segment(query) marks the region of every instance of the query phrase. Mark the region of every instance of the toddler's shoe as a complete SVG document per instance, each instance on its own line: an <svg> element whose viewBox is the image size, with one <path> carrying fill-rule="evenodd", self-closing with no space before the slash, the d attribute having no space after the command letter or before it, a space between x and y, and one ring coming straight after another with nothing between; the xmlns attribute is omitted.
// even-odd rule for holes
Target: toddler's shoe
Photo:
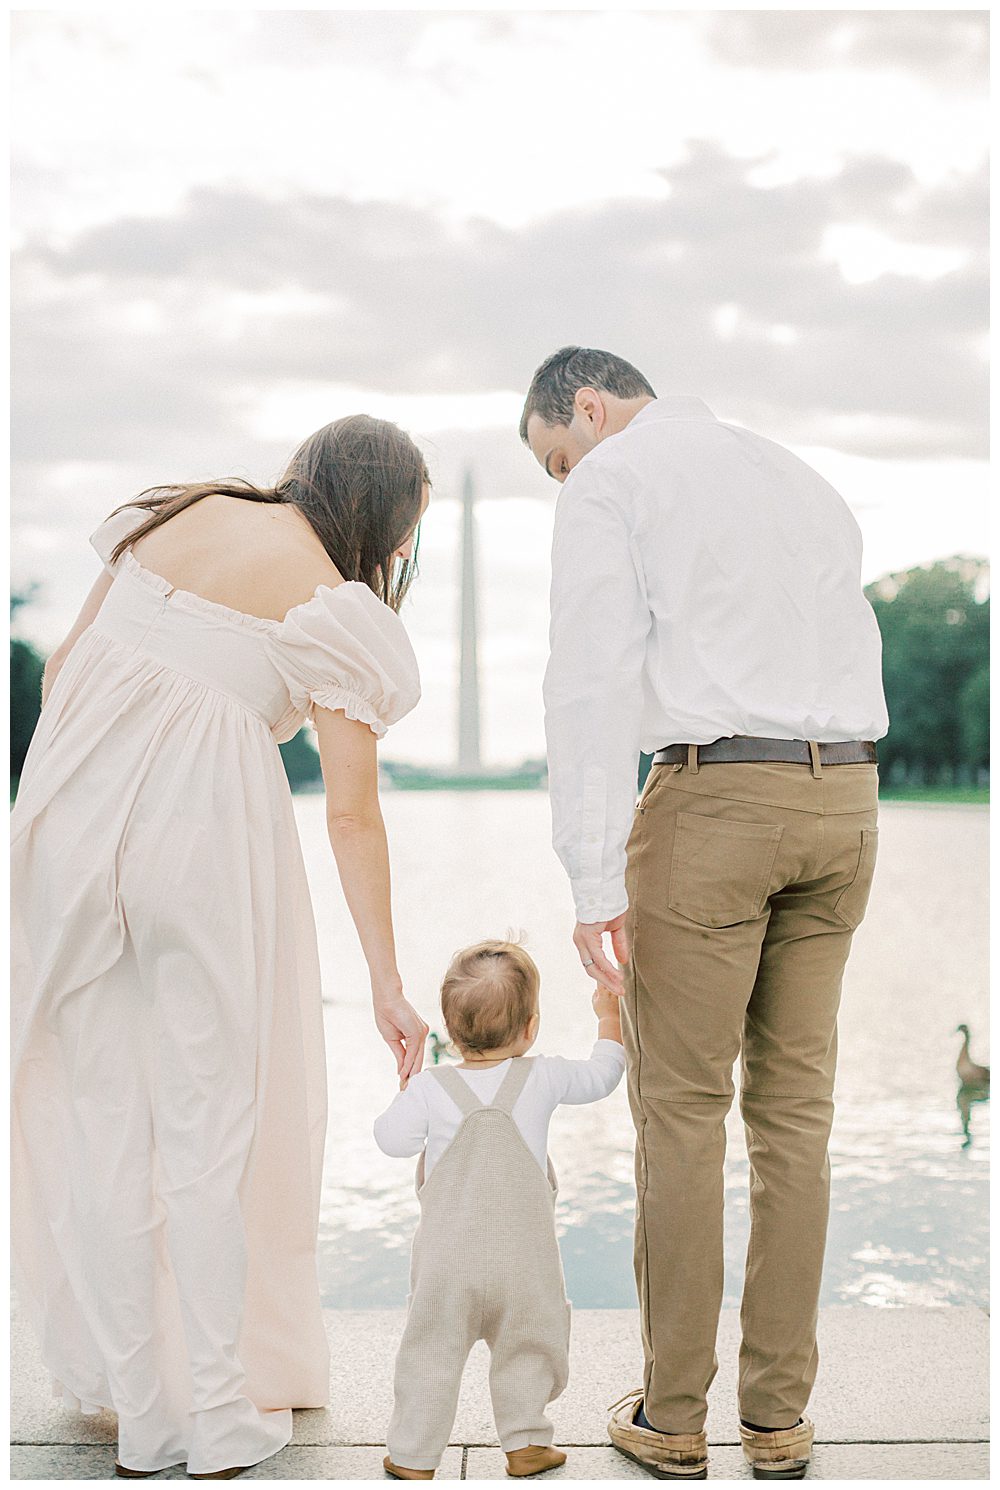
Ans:
<svg viewBox="0 0 1000 1490"><path fill-rule="evenodd" d="M436 1470L418 1470L395 1465L387 1454L383 1460L383 1466L386 1473L394 1478L406 1480L432 1480L435 1476Z"/></svg>
<svg viewBox="0 0 1000 1490"><path fill-rule="evenodd" d="M521 1449L511 1451L506 1454L507 1474L513 1477L522 1477L534 1475L559 1467L566 1462L566 1453L549 1446L540 1446L530 1445Z"/></svg>
<svg viewBox="0 0 1000 1490"><path fill-rule="evenodd" d="M814 1424L804 1416L790 1429L765 1433L757 1432L740 1424L740 1434L744 1455L751 1467L754 1479L797 1479L805 1477L810 1459L814 1434Z"/></svg>
<svg viewBox="0 0 1000 1490"><path fill-rule="evenodd" d="M649 1471L657 1478L707 1479L708 1461L708 1447L705 1433L674 1435L643 1428L634 1421L643 1402L643 1389L636 1389L611 1406L608 1430L611 1442L625 1456Z"/></svg>

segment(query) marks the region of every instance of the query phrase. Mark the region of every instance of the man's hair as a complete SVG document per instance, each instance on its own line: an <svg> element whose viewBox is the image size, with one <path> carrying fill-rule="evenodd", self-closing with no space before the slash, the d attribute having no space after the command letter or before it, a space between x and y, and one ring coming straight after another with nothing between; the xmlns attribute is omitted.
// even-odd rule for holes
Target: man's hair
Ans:
<svg viewBox="0 0 1000 1490"><path fill-rule="evenodd" d="M480 1053L507 1046L521 1035L537 1010L540 976L536 965L524 948L511 941L486 940L456 952L450 964L441 986L441 1008L450 1039L464 1052Z"/></svg>
<svg viewBox="0 0 1000 1490"><path fill-rule="evenodd" d="M551 355L535 371L526 398L519 426L520 437L526 444L528 419L535 413L549 426L568 426L573 418L575 393L582 387L591 387L624 399L646 396L656 398L655 392L646 378L632 365L620 357L606 351L567 345Z"/></svg>

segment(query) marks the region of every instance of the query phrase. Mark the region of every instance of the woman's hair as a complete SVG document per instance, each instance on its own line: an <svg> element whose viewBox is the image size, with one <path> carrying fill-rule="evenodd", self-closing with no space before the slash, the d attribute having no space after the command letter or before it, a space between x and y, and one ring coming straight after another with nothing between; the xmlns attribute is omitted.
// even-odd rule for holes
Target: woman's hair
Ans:
<svg viewBox="0 0 1000 1490"><path fill-rule="evenodd" d="M365 582L387 605L397 611L416 571L417 538L411 559L394 564L392 556L418 525L424 484L430 484L424 457L409 436L390 421L355 414L334 421L308 437L294 453L283 475L274 487L261 487L239 478L150 488L123 506L149 509L150 516L115 547L111 558L116 561L127 547L202 498L216 493L254 502L294 504L308 521L344 580Z"/></svg>
<svg viewBox="0 0 1000 1490"><path fill-rule="evenodd" d="M540 978L537 966L522 946L510 941L486 940L457 952L450 963L441 987L441 1009L450 1038L461 1051L479 1053L507 1046L520 1036L537 1011Z"/></svg>

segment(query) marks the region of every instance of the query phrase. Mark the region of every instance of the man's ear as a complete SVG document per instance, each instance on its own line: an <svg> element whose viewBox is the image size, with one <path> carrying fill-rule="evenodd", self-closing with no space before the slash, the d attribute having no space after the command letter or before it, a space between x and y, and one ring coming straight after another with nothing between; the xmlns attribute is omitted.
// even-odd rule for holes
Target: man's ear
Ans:
<svg viewBox="0 0 1000 1490"><path fill-rule="evenodd" d="M600 435L606 422L607 412L601 394L595 389L588 387L583 387L577 390L574 399L574 411L591 424L595 434Z"/></svg>

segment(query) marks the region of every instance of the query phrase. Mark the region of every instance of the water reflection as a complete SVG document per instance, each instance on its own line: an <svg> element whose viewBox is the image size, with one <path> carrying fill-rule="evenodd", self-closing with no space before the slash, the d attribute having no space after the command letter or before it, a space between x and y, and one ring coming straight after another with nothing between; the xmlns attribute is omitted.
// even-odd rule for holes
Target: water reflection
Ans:
<svg viewBox="0 0 1000 1490"><path fill-rule="evenodd" d="M990 1093L989 1086L977 1085L963 1083L959 1086L956 1101L961 1118L963 1137L963 1148L968 1148L973 1142L971 1130L971 1113L974 1105L988 1101Z"/></svg>
<svg viewBox="0 0 1000 1490"><path fill-rule="evenodd" d="M963 1148L968 1148L972 1142L970 1119L973 1105L988 1101L990 1088L990 1068L972 1060L970 1049L970 1029L966 1023L958 1025L955 1033L963 1035L963 1042L956 1063L956 1068L960 1083L957 1095L957 1103L961 1118L964 1138Z"/></svg>
<svg viewBox="0 0 1000 1490"><path fill-rule="evenodd" d="M883 804L877 885L844 981L836 1119L832 1139L833 1199L823 1301L886 1307L987 1303L987 1197L989 1109L979 1089L959 1093L956 1116L954 1030L959 1017L985 1030L987 1013L986 875L987 815L984 810ZM589 980L582 979L569 944L573 907L549 841L549 808L543 793L387 794L383 804L393 850L394 900L400 961L409 997L441 1035L436 988L455 948L476 939L522 929L542 974L542 1024L538 1053L585 1055L594 1036ZM304 797L295 803L313 887L326 981L330 1116L322 1210L321 1271L325 1302L338 1307L401 1307L405 1299L410 1238L417 1214L412 1162L387 1159L374 1146L370 1126L396 1090L392 1062L372 1027L364 963L357 949L327 845L322 800ZM635 1307L631 1257L634 1208L633 1133L623 1084L604 1104L559 1110L553 1124L551 1149L560 1184L559 1225L569 1295L577 1306ZM736 1111L728 1116L726 1304L739 1299L748 1231L746 1152ZM940 863L949 863L948 899L940 894Z"/></svg>

